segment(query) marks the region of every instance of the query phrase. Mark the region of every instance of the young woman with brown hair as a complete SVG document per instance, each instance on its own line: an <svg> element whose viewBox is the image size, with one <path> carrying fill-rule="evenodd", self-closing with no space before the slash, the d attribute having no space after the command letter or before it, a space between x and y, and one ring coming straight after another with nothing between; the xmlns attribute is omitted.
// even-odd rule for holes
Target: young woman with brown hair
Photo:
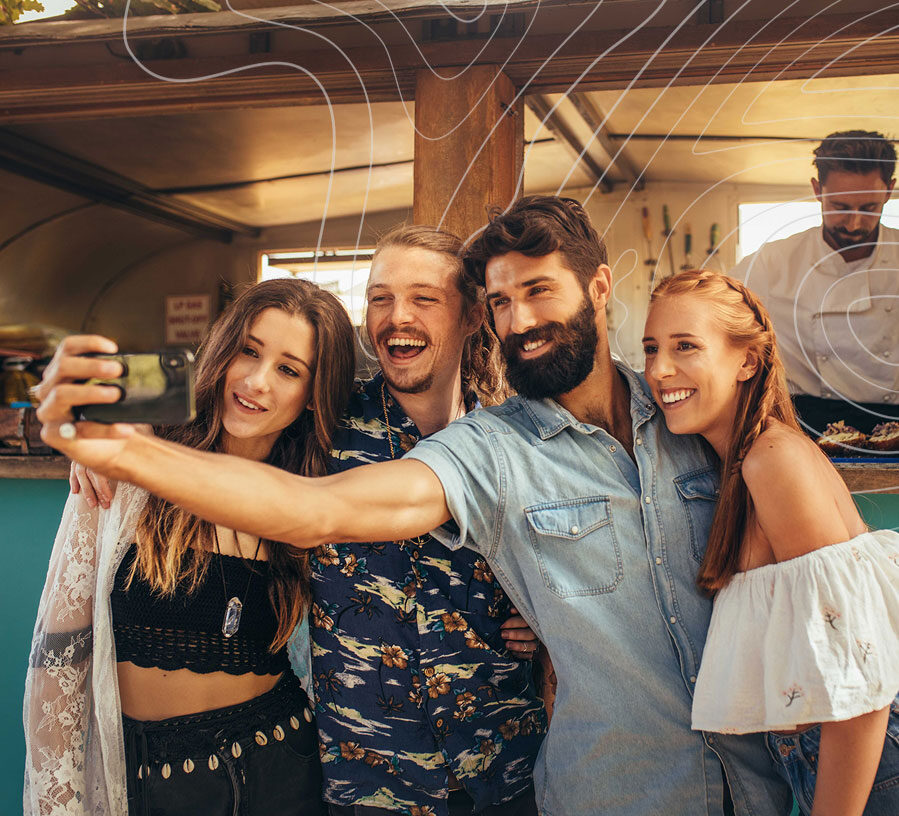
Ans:
<svg viewBox="0 0 899 816"><path fill-rule="evenodd" d="M695 269L664 280L653 293L644 339L647 380L672 432L701 434L721 458L720 494L697 584L716 599L693 704L693 729L727 733L768 732L767 742L803 813L818 816L882 816L899 813L899 708L894 700L899 686L899 537L894 531L868 532L843 481L822 452L799 430L768 313L752 292L731 277Z"/></svg>
<svg viewBox="0 0 899 816"><path fill-rule="evenodd" d="M322 814L317 736L305 695L289 666L286 645L309 600L307 554L286 545L213 525L137 488L121 484L109 509L91 508L76 494L69 498L57 538L38 615L27 682L25 720L27 739L25 814L161 814ZM159 435L201 450L226 452L306 475L324 475L334 428L349 399L354 366L353 330L347 313L335 297L302 280L276 280L258 284L246 290L214 324L200 351L196 387L197 418L187 425L156 429Z"/></svg>

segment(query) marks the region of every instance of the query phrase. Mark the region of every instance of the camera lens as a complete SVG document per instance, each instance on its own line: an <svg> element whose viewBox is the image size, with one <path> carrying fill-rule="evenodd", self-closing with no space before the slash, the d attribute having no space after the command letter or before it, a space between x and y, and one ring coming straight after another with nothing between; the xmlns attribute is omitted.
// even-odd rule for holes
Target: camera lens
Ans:
<svg viewBox="0 0 899 816"><path fill-rule="evenodd" d="M183 360L178 357L170 357L168 361L168 365L173 368L178 368L183 366Z"/></svg>

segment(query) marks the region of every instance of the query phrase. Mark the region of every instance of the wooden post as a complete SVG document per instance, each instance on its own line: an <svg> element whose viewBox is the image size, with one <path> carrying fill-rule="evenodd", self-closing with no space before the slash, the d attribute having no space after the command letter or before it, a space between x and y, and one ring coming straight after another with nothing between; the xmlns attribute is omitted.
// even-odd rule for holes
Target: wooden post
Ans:
<svg viewBox="0 0 899 816"><path fill-rule="evenodd" d="M523 106L514 100L516 87L496 66L483 65L469 68L456 80L440 80L431 71L421 70L416 74L413 218L416 224L439 226L465 239L487 224L487 207L494 205L504 208L521 193L516 190L523 158Z"/></svg>

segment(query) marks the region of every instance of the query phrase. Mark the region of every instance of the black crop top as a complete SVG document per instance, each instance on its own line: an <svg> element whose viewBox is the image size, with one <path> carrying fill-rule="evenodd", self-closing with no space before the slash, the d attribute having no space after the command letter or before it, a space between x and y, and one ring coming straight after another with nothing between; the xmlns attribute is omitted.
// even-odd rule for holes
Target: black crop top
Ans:
<svg viewBox="0 0 899 816"><path fill-rule="evenodd" d="M141 667L171 670L186 668L199 673L222 671L231 674L277 674L290 668L286 647L272 654L269 649L277 630L277 619L268 595L270 566L268 561L256 561L248 592L249 564L242 558L212 553L205 579L191 595L180 588L171 596L161 596L138 574L127 591L125 587L136 553L136 545L132 544L117 571L111 596L114 637L117 661L129 661ZM228 599L235 596L241 599L243 606L239 630L230 638L225 638L221 630ZM228 592L226 597L222 582L222 569Z"/></svg>

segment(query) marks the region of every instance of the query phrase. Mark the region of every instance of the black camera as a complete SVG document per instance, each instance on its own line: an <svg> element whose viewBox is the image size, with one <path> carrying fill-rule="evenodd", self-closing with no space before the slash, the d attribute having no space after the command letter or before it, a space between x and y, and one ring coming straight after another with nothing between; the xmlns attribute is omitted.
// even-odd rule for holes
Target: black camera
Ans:
<svg viewBox="0 0 899 816"><path fill-rule="evenodd" d="M154 425L181 424L192 420L196 416L194 390L194 356L188 349L144 353L92 354L86 356L118 361L124 369L119 378L87 380L87 384L118 387L121 397L116 403L78 406L75 419L107 423L145 423Z"/></svg>

